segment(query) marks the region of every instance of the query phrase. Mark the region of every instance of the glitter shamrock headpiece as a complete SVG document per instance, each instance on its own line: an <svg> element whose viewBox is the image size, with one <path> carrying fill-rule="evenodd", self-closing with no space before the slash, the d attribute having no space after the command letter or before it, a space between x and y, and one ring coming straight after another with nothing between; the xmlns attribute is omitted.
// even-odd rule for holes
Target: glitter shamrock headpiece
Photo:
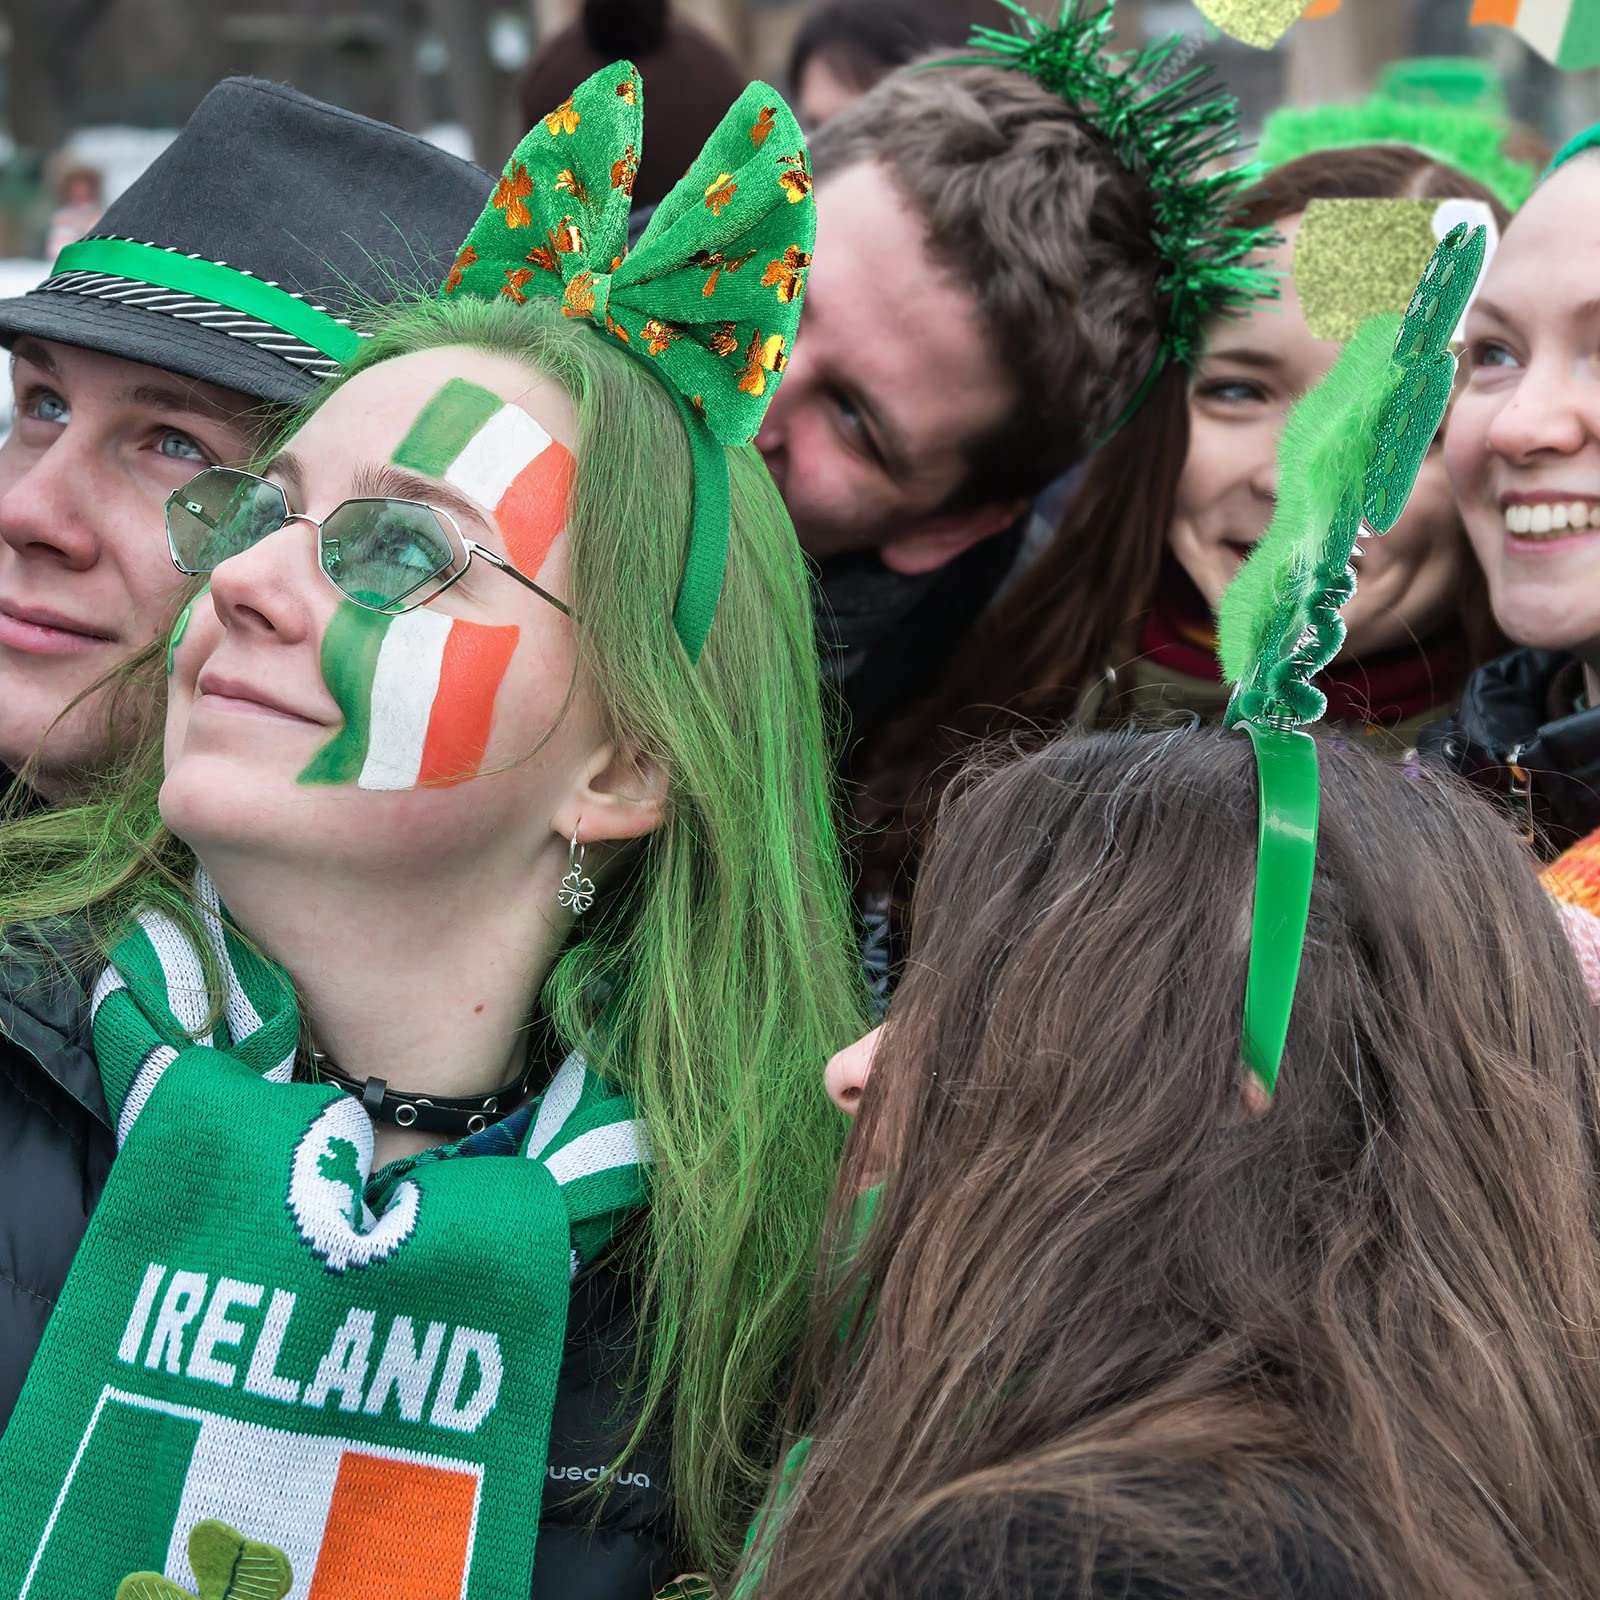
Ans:
<svg viewBox="0 0 1600 1600"><path fill-rule="evenodd" d="M1220 91L1208 67L1181 68L1183 36L1170 33L1139 49L1117 52L1107 50L1114 7L1099 0L1063 0L1058 21L1049 27L1016 0L998 0L1013 16L1012 30L978 26L968 42L985 53L940 64L1001 66L1024 72L1072 106L1108 141L1118 161L1147 182L1153 203L1152 241L1164 269L1157 286L1168 307L1158 356L1113 431L1137 410L1161 371L1172 361L1191 365L1202 348L1204 325L1220 314L1277 292L1265 270L1245 265L1246 258L1273 241L1271 227L1245 228L1231 225L1228 213L1240 189L1255 175L1251 168L1227 165L1239 148L1236 101Z"/></svg>
<svg viewBox="0 0 1600 1600"><path fill-rule="evenodd" d="M642 149L643 86L635 66L623 60L595 74L534 127L516 147L482 216L467 237L440 292L522 303L545 297L626 349L656 374L676 403L688 434L694 470L694 502L684 573L673 614L674 627L691 659L699 657L720 596L729 544L730 485L725 447L751 441L780 380L799 321L815 233L815 211L807 152L796 120L778 92L762 82L752 83L719 124L683 179L661 201L631 252L626 241L633 186Z"/></svg>
<svg viewBox="0 0 1600 1600"><path fill-rule="evenodd" d="M1248 733L1254 743L1259 783L1258 862L1244 1019L1243 1056L1269 1094L1276 1084L1305 941L1316 848L1319 793L1316 743L1304 729L1326 710L1326 698L1311 680L1334 659L1345 637L1341 611L1355 590L1356 575L1350 563L1361 531L1380 536L1397 522L1449 402L1456 369L1449 342L1475 285L1486 254L1487 230L1458 224L1431 256L1403 317L1390 313L1363 322L1326 378L1291 411L1279 444L1280 475L1273 521L1220 602L1218 646L1225 677L1234 687L1225 722Z"/></svg>

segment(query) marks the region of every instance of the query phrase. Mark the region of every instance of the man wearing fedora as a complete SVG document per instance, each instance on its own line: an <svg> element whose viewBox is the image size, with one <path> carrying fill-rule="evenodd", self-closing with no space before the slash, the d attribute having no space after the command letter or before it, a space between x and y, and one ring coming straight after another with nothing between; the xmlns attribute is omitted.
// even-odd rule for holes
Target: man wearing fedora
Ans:
<svg viewBox="0 0 1600 1600"><path fill-rule="evenodd" d="M67 799L110 763L129 734L103 691L77 700L111 669L161 636L173 619L182 580L170 562L163 533L163 502L207 464L243 465L296 405L359 344L353 324L360 307L437 285L488 197L489 175L409 134L264 81L233 77L210 91L173 144L103 216L90 237L67 247L35 291L0 303L0 340L11 350L15 426L0 449L0 792L31 756L34 788L47 802Z"/></svg>

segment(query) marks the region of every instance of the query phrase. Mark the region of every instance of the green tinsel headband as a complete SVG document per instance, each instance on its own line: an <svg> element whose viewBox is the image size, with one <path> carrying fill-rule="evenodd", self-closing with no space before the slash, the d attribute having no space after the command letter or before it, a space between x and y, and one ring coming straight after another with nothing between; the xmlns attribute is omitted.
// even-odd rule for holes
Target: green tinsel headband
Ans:
<svg viewBox="0 0 1600 1600"><path fill-rule="evenodd" d="M1048 27L1016 0L998 0L1013 16L1012 31L976 26L969 42L985 54L951 61L950 65L996 65L1024 72L1078 111L1110 144L1118 161L1148 184L1154 209L1153 243L1164 268L1157 290L1169 303L1157 358L1112 432L1134 413L1169 362L1192 365L1203 347L1204 329L1214 317L1278 293L1270 274L1244 261L1273 241L1272 229L1234 227L1228 217L1238 193L1255 174L1228 161L1239 149L1236 101L1219 91L1209 68L1195 67L1172 76L1184 39L1169 33L1138 50L1108 51L1114 6L1095 0L1063 0L1057 23Z"/></svg>

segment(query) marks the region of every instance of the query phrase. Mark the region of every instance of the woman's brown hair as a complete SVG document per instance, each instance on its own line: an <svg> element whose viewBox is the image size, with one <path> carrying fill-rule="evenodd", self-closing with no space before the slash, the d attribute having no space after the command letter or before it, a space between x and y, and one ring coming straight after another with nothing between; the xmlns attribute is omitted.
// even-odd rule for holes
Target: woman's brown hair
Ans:
<svg viewBox="0 0 1600 1600"><path fill-rule="evenodd" d="M1196 730L1064 736L951 792L917 890L916 950L883 1034L841 1175L797 1417L815 1442L778 1518L759 1597L1354 1594L1428 1600L1512 1600L1593 1594L1600 1553L1600 1027L1554 913L1502 821L1452 780L1412 777L1364 749L1324 740L1321 838L1305 956L1279 1086L1270 1107L1248 1106L1239 1048L1256 864L1256 776L1251 744L1235 732ZM863 1243L850 1255L854 1196L886 1178Z"/></svg>
<svg viewBox="0 0 1600 1600"><path fill-rule="evenodd" d="M1039 557L972 632L932 696L891 728L860 769L857 816L863 825L862 860L868 883L896 895L904 890L945 784L965 753L986 737L1074 719L1091 726L1114 697L1115 671L1131 658L1155 592L1189 444L1188 372L1174 365L1158 381L1138 413L1093 456L1058 529ZM1234 221L1242 227L1267 227L1299 214L1314 198L1476 198L1490 205L1502 231L1510 213L1485 187L1419 149L1403 145L1372 145L1310 154L1276 169L1240 195ZM1481 573L1469 559L1458 609L1475 661L1497 652Z"/></svg>

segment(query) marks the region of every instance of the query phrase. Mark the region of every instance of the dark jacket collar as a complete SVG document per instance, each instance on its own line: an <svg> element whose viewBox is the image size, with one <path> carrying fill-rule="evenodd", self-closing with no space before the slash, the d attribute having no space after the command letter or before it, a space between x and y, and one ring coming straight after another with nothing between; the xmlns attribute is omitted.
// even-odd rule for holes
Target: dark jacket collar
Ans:
<svg viewBox="0 0 1600 1600"><path fill-rule="evenodd" d="M80 976L82 944L80 931L68 925L27 931L0 950L0 1049L8 1042L24 1051L37 1067L98 1120L109 1127L110 1120L98 1069L91 1049L89 992Z"/></svg>
<svg viewBox="0 0 1600 1600"><path fill-rule="evenodd" d="M888 572L875 551L832 559L818 565L817 628L825 676L835 683L849 720L848 743L853 748L872 743L891 721L935 687L954 655L958 643L995 595L1017 558L1026 518L1009 529L978 543L932 574L909 577Z"/></svg>
<svg viewBox="0 0 1600 1600"><path fill-rule="evenodd" d="M1559 851L1600 826L1600 709L1580 709L1583 681L1580 663L1565 653L1521 648L1478 668L1468 681L1457 714L1425 731L1420 748L1481 786L1495 790L1511 801L1549 850Z"/></svg>

